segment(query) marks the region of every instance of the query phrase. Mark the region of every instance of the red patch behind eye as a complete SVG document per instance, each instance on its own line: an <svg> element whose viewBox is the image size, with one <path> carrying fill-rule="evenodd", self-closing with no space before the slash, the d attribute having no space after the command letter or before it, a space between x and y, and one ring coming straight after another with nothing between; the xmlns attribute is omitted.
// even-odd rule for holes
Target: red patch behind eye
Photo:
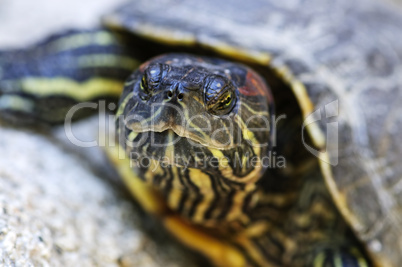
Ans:
<svg viewBox="0 0 402 267"><path fill-rule="evenodd" d="M253 71L249 70L246 77L246 82L244 86L238 89L241 94L248 96L257 96L259 95L267 98L269 102L272 101L272 95L265 82L260 76Z"/></svg>
<svg viewBox="0 0 402 267"><path fill-rule="evenodd" d="M145 62L139 66L139 70L142 72L144 72L147 67L149 66L152 61L150 60Z"/></svg>

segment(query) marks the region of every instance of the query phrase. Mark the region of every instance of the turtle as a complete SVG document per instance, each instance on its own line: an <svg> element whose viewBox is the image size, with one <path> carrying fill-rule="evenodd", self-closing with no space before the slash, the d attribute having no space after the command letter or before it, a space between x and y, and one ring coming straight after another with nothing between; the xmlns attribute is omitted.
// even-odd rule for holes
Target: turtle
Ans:
<svg viewBox="0 0 402 267"><path fill-rule="evenodd" d="M402 56L401 36L402 14L389 3L371 0L337 1L300 0L280 2L272 1L210 1L136 0L102 17L104 28L91 30L73 30L54 35L28 49L1 52L0 113L3 120L26 124L56 124L72 118L87 115L74 107L81 102L120 99L116 114L118 146L106 148L106 152L133 195L147 212L159 218L167 229L184 244L206 256L215 266L397 266L402 258L401 220L401 168L398 163L402 150L399 140L401 120L399 113L402 101L400 92L402 81L398 75Z"/></svg>

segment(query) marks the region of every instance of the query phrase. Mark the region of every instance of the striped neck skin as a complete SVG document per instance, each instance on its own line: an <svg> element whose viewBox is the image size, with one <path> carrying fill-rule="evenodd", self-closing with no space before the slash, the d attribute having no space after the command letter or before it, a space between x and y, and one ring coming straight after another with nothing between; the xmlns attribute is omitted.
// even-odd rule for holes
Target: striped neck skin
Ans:
<svg viewBox="0 0 402 267"><path fill-rule="evenodd" d="M139 176L158 190L163 195L169 208L177 212L183 217L194 223L209 227L221 226L227 223L235 221L242 225L247 224L248 218L247 214L249 209L253 207L256 203L256 189L255 182L243 183L233 181L225 177L220 173L194 168L175 165L170 165L165 162L147 158L143 158L133 159L132 165Z"/></svg>
<svg viewBox="0 0 402 267"><path fill-rule="evenodd" d="M194 152L194 149L186 149L187 140L183 139L179 141L174 145L162 148L165 152L159 151L155 154L164 155L160 157L145 155L140 152L151 148L147 142L144 146L125 147L127 154L131 156L132 165L138 176L161 192L169 207L192 222L213 227L224 222L238 221L243 225L247 223L247 213L256 203L256 183L261 175L263 169L247 163L251 155L238 148L235 156L236 163L228 157L232 155L227 151L217 151L203 147ZM156 135L174 136L173 130L161 133L155 133ZM137 138L141 138L141 134L137 134Z"/></svg>

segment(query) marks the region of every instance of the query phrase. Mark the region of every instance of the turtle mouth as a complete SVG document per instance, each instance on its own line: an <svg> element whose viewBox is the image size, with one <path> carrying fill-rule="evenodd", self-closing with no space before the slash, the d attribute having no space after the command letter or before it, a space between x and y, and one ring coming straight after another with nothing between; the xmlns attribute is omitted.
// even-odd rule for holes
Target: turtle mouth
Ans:
<svg viewBox="0 0 402 267"><path fill-rule="evenodd" d="M193 134L185 132L179 130L175 127L176 128L169 128L161 130L156 130L154 129L150 130L136 131L132 130L137 134L151 135L151 139L149 143L150 146L159 146L161 145L167 147L171 146L176 144L182 140L191 143L192 145L204 147L208 148L211 146L200 138L198 138ZM156 141L163 140L162 144L160 144Z"/></svg>
<svg viewBox="0 0 402 267"><path fill-rule="evenodd" d="M158 133L169 136L171 138L173 137L174 139L183 138L194 144L199 145L210 148L221 150L227 150L232 149L238 147L235 143L230 140L224 143L219 142L210 137L207 133L203 132L202 129L194 128L187 128L172 122L165 122L163 123L148 125L140 125L137 123L131 124L129 127L132 131L138 134L144 133L143 134L147 133L151 134L154 133Z"/></svg>

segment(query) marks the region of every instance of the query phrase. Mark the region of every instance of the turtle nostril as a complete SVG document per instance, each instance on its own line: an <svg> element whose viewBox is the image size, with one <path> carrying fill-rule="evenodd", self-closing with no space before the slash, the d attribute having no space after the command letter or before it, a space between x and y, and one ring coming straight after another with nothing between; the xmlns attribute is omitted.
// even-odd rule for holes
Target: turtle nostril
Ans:
<svg viewBox="0 0 402 267"><path fill-rule="evenodd" d="M179 93L181 94L178 94L178 99L181 100L182 100L184 96L183 93Z"/></svg>
<svg viewBox="0 0 402 267"><path fill-rule="evenodd" d="M173 93L170 89L167 93L168 98L171 98L173 95Z"/></svg>

